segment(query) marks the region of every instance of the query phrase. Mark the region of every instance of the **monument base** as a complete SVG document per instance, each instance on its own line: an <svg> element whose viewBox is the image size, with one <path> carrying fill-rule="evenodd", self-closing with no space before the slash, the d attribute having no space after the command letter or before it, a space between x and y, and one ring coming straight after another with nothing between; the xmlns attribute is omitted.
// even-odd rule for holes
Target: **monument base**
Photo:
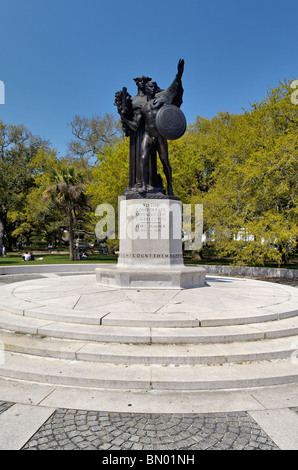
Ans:
<svg viewBox="0 0 298 470"><path fill-rule="evenodd" d="M203 287L205 283L206 270L202 268L198 267L174 266L160 267L152 266L142 267L111 265L105 265L95 270L97 283L101 285L120 288L136 288L159 289L173 289Z"/></svg>
<svg viewBox="0 0 298 470"><path fill-rule="evenodd" d="M204 287L206 271L199 267L186 267L183 262L182 239L182 205L180 201L167 199L160 200L156 199L143 199L139 201L132 199L120 201L120 218L119 222L120 234L119 238L120 243L118 264L99 267L95 270L98 284L114 287L133 288L151 288L168 289Z"/></svg>

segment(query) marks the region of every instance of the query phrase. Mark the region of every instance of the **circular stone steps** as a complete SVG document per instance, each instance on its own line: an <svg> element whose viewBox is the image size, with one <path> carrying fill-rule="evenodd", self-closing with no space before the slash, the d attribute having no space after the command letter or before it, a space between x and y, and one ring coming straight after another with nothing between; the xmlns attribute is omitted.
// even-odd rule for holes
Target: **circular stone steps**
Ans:
<svg viewBox="0 0 298 470"><path fill-rule="evenodd" d="M105 363L98 363L71 361L43 358L10 353L6 353L5 364L0 365L0 375L7 378L40 383L100 389L123 389L127 390L134 389L159 390L212 390L268 386L298 382L298 366L288 361L283 361L264 363L260 362L246 364L205 366L201 365L164 366L160 365L140 365L136 364L128 365Z"/></svg>
<svg viewBox="0 0 298 470"><path fill-rule="evenodd" d="M162 291L120 290L98 286L93 275L64 277L59 276L7 285L0 288L0 344L5 348L4 361L0 361L0 376L17 380L95 388L182 390L205 390L262 386L297 382L298 372L296 361L298 345L298 290L292 287L245 279L207 278L207 287L197 289Z"/></svg>
<svg viewBox="0 0 298 470"><path fill-rule="evenodd" d="M0 314L0 327L4 330L13 331L19 334L26 334L37 335L41 337L59 338L71 340L105 342L105 343L164 344L197 344L224 343L244 341L252 341L298 335L298 316L276 321L268 322L251 323L250 325L237 325L217 327L169 328L130 327L94 325L84 325L75 323L53 322L25 317L1 311Z"/></svg>
<svg viewBox="0 0 298 470"><path fill-rule="evenodd" d="M244 343L240 342L230 343L198 344L181 344L177 345L165 344L141 344L137 345L132 344L104 343L63 340L26 335L13 334L1 331L0 336L0 342L5 345L5 352L16 353L50 358L103 363L126 364L141 364L182 365L239 363L255 361L282 359L287 359L294 355L298 346L298 336L293 336L282 338Z"/></svg>

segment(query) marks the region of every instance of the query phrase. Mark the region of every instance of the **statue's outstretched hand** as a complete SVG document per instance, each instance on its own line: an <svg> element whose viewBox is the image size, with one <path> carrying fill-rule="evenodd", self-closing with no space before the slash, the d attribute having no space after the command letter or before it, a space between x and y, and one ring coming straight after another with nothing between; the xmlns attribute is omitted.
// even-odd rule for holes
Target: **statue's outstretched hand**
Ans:
<svg viewBox="0 0 298 470"><path fill-rule="evenodd" d="M181 76L182 77L184 70L184 63L185 63L183 59L180 59L178 63L178 75L181 80Z"/></svg>

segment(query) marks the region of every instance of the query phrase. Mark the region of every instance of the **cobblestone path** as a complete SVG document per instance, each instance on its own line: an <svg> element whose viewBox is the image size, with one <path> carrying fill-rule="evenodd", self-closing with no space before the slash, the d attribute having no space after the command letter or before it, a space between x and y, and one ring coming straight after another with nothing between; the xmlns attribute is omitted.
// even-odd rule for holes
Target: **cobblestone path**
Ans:
<svg viewBox="0 0 298 470"><path fill-rule="evenodd" d="M194 414L137 414L96 412L59 409L51 417L30 440L23 449L28 450L128 450L258 450L277 450L278 448L246 412L230 413Z"/></svg>

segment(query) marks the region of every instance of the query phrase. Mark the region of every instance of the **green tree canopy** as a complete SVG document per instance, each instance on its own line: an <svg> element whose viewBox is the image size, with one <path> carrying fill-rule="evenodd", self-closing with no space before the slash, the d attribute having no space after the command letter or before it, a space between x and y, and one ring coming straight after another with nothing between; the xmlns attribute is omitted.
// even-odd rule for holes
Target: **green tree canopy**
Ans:
<svg viewBox="0 0 298 470"><path fill-rule="evenodd" d="M297 243L298 226L297 201L298 149L298 122L297 111L290 99L291 90L288 82L284 82L277 88L269 91L267 98L259 104L253 104L252 109L241 115L220 115L210 121L217 127L220 123L220 132L216 133L220 149L218 160L213 172L212 185L206 193L200 191L195 198L195 202L204 202L204 217L206 225L213 233L216 247L221 254L232 255L238 263L263 263L268 260L286 261L288 255L293 252ZM244 239L239 242L239 236Z"/></svg>
<svg viewBox="0 0 298 470"><path fill-rule="evenodd" d="M41 149L45 150L49 148L49 143L41 138L33 136L30 131L22 125L9 125L0 120L0 247L3 245L5 237L8 245L11 245L11 234L16 227L13 218L10 217L13 212L23 212L26 201L26 197L30 190L35 185L34 174L35 170L32 164L33 160Z"/></svg>
<svg viewBox="0 0 298 470"><path fill-rule="evenodd" d="M74 222L76 221L77 215L81 213L87 206L86 189L84 183L84 174L71 166L61 166L58 170L52 169L50 176L51 187L50 185L44 193L45 198L54 202L58 208L62 209L67 217L69 233L69 240L70 260L74 261L74 246L73 242L74 236Z"/></svg>
<svg viewBox="0 0 298 470"><path fill-rule="evenodd" d="M297 188L298 160L298 127L297 106L291 101L292 89L286 80L270 91L261 103L254 103L240 114L221 112L211 120L198 116L181 139L169 143L169 157L173 172L174 191L184 204L204 204L204 231L209 234L219 255L231 256L239 263L263 263L270 260L283 261L296 250L298 229ZM6 125L0 120L0 246L5 236L8 240L21 235L42 234L46 237L57 234L66 221L71 232L78 214L91 233L97 222L95 211L98 204L112 204L117 215L118 197L123 195L129 179L129 139L124 139L115 116L106 114L103 118L99 115L88 118L75 116L71 124L74 139L69 143L69 151L65 158L59 158L48 142L34 136L23 126ZM159 161L159 172L164 178L162 166ZM87 209L86 196L89 204Z"/></svg>

